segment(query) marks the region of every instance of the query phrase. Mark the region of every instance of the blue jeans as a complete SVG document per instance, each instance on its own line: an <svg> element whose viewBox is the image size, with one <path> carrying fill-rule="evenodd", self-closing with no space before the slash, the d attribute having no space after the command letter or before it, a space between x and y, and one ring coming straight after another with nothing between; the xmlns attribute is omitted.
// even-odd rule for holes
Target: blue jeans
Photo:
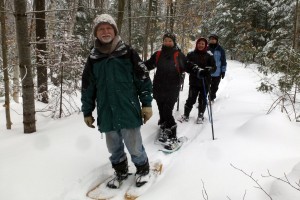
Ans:
<svg viewBox="0 0 300 200"><path fill-rule="evenodd" d="M124 142L131 156L131 160L136 166L140 166L144 164L148 161L148 158L143 145L142 143L142 139L140 129L140 127L137 128L129 129L123 129L116 131L114 131L106 132L106 142L109 153L111 153L110 160L112 164L117 164L125 160L126 158L126 154L124 151Z"/></svg>

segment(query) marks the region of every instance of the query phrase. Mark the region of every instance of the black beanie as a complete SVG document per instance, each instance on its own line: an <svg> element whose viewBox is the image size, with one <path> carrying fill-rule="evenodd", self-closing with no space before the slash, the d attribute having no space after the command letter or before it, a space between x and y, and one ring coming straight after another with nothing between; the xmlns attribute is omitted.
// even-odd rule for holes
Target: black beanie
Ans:
<svg viewBox="0 0 300 200"><path fill-rule="evenodd" d="M163 41L165 38L169 38L172 39L173 42L176 43L176 38L175 34L171 33L165 33L163 36Z"/></svg>
<svg viewBox="0 0 300 200"><path fill-rule="evenodd" d="M209 39L212 38L216 39L218 43L218 39L219 37L215 34L210 34L209 37Z"/></svg>

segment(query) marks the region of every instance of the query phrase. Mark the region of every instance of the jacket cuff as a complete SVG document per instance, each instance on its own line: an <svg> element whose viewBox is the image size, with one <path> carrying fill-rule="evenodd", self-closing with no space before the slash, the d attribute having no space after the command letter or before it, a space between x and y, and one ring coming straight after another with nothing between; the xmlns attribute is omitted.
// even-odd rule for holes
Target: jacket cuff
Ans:
<svg viewBox="0 0 300 200"><path fill-rule="evenodd" d="M151 103L144 103L143 102L142 107L152 107Z"/></svg>
<svg viewBox="0 0 300 200"><path fill-rule="evenodd" d="M84 117L92 116L92 113L83 113Z"/></svg>

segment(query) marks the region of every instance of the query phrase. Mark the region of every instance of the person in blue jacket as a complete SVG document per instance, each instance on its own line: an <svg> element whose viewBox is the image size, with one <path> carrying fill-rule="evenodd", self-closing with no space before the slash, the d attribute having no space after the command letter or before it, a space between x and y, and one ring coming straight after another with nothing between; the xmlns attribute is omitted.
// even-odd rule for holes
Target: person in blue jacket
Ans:
<svg viewBox="0 0 300 200"><path fill-rule="evenodd" d="M216 97L216 94L218 90L221 79L225 78L225 74L227 66L225 51L224 50L218 42L219 38L216 34L211 34L209 37L209 48L208 48L213 54L217 68L215 72L211 74L210 96L211 101L214 101Z"/></svg>

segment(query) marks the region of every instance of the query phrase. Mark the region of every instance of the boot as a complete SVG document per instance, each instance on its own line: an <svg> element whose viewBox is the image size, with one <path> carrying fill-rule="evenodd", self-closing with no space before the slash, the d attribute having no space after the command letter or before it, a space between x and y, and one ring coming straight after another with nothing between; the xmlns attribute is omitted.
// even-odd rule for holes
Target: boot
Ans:
<svg viewBox="0 0 300 200"><path fill-rule="evenodd" d="M173 125L170 129L171 131L169 135L169 139L171 139L176 138L177 140L177 124Z"/></svg>
<svg viewBox="0 0 300 200"><path fill-rule="evenodd" d="M197 119L196 123L198 124L202 124L204 120L204 118L203 113L199 113Z"/></svg>
<svg viewBox="0 0 300 200"><path fill-rule="evenodd" d="M112 164L113 169L114 167L115 172L115 176L107 183L107 187L114 189L118 189L121 185L123 181L127 179L128 175L128 164L127 157L125 160L117 164Z"/></svg>
<svg viewBox="0 0 300 200"><path fill-rule="evenodd" d="M140 166L138 166L136 165L137 170L136 173L136 187L140 187L147 183L150 179L150 175L149 171L150 169L148 159L147 162L144 164Z"/></svg>
<svg viewBox="0 0 300 200"><path fill-rule="evenodd" d="M167 133L164 131L166 130L165 123L163 123L162 125L161 123L160 130L158 138L158 141L162 143L165 143L167 141L168 137Z"/></svg>
<svg viewBox="0 0 300 200"><path fill-rule="evenodd" d="M188 122L189 121L189 117L185 115L182 115L180 119L179 117L178 121L182 122L180 123L184 122Z"/></svg>
<svg viewBox="0 0 300 200"><path fill-rule="evenodd" d="M184 107L184 117L185 115L188 119L189 117L189 115L192 109L193 108L191 108L186 105Z"/></svg>
<svg viewBox="0 0 300 200"><path fill-rule="evenodd" d="M176 124L169 129L170 131L170 132L168 136L168 141L166 145L164 147L169 150L172 150L178 146L177 130L177 126Z"/></svg>

